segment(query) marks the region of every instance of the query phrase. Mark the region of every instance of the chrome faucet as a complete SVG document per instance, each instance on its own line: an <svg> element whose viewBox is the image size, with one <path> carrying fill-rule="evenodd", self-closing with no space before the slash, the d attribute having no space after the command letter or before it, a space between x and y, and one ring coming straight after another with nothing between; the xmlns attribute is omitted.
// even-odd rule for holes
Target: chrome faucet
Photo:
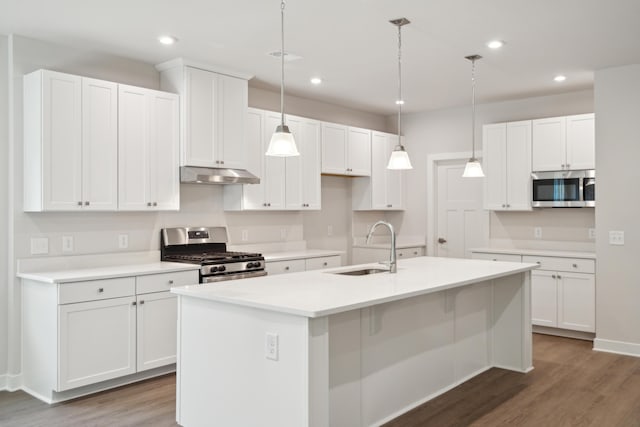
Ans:
<svg viewBox="0 0 640 427"><path fill-rule="evenodd" d="M396 246L396 238L394 229L392 224L388 222L381 220L372 225L367 235L366 242L368 244L370 244L371 239L375 230L378 225L384 225L388 227L390 231L391 237L390 259L389 264L389 273L397 273Z"/></svg>

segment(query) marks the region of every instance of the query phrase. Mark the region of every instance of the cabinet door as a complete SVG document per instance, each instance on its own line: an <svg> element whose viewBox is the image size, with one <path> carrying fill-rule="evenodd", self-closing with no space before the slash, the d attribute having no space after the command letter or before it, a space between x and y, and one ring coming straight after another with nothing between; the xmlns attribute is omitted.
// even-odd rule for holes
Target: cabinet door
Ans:
<svg viewBox="0 0 640 427"><path fill-rule="evenodd" d="M314 258L310 258L305 260L305 267L306 271L334 268L341 266L341 255L336 255L334 256L330 256Z"/></svg>
<svg viewBox="0 0 640 427"><path fill-rule="evenodd" d="M177 296L167 291L137 296L137 372L162 366L176 362L177 334Z"/></svg>
<svg viewBox="0 0 640 427"><path fill-rule="evenodd" d="M566 164L566 150L565 146L566 138L566 122L565 117L550 118L535 120L532 121L533 134L532 141L532 171L555 171L564 169Z"/></svg>
<svg viewBox="0 0 640 427"><path fill-rule="evenodd" d="M149 175L150 166L149 149L149 127L150 113L149 109L148 92L144 89L131 86L119 85L118 132L118 170L119 180L118 184L119 204L119 210L148 210L151 208L146 204L151 202Z"/></svg>
<svg viewBox="0 0 640 427"><path fill-rule="evenodd" d="M593 274L559 272L558 277L558 327L566 329L589 332L595 332L595 279Z"/></svg>
<svg viewBox="0 0 640 427"><path fill-rule="evenodd" d="M303 118L287 116L286 122L293 136L300 155L285 158L285 196L286 208L292 210L299 210L304 208L304 197L303 182L305 175L303 168L303 160L306 155L305 150L305 144L303 130Z"/></svg>
<svg viewBox="0 0 640 427"><path fill-rule="evenodd" d="M566 144L567 168L572 170L595 169L595 118L594 114L584 114L582 115L567 116L566 121Z"/></svg>
<svg viewBox="0 0 640 427"><path fill-rule="evenodd" d="M82 78L82 194L83 208L91 210L117 210L118 184L117 165L118 141L118 87L116 83L86 78Z"/></svg>
<svg viewBox="0 0 640 427"><path fill-rule="evenodd" d="M356 128L348 128L347 159L348 175L365 176L371 176L371 131L369 130Z"/></svg>
<svg viewBox="0 0 640 427"><path fill-rule="evenodd" d="M387 199L387 191L388 187L387 182L387 171L386 167L389 156L389 141L388 134L377 132L373 132L371 146L371 169L370 186L365 186L363 191L371 191L371 209L378 210L382 210L387 209L388 202Z"/></svg>
<svg viewBox="0 0 640 427"><path fill-rule="evenodd" d="M320 122L309 120L303 120L300 125L301 147L302 195L303 209L310 210L321 210L321 151ZM287 187L291 182L289 175L289 169L287 164Z"/></svg>
<svg viewBox="0 0 640 427"><path fill-rule="evenodd" d="M265 124L265 111L256 109L249 109L247 113L245 134L247 151L247 169L260 178L260 184L247 184L242 186L242 191L233 191L235 186L225 186L225 198L230 197L242 197L242 201L241 205L243 209L255 210L264 208L265 199L266 177L264 164L268 158L265 155L266 147L263 141L266 136Z"/></svg>
<svg viewBox="0 0 640 427"><path fill-rule="evenodd" d="M220 159L216 158L215 145L219 136L217 117L219 105L218 100L218 75L211 72L185 66L185 96L184 103L185 107L184 116L185 128L184 132L185 140L183 146L183 156L184 164L189 166L212 167L220 167Z"/></svg>
<svg viewBox="0 0 640 427"><path fill-rule="evenodd" d="M149 141L149 185L150 201L154 210L179 210L179 187L180 183L179 170L179 104L177 95L155 91L151 91L148 97L150 102Z"/></svg>
<svg viewBox="0 0 640 427"><path fill-rule="evenodd" d="M218 154L217 159L223 167L243 169L247 168L246 161L246 156L247 152L244 135L245 129L245 121L247 113L247 104L248 100L247 89L248 84L246 80L223 75L218 75L218 83L220 92L218 113L218 145L217 143Z"/></svg>
<svg viewBox="0 0 640 427"><path fill-rule="evenodd" d="M485 176L484 181L484 208L490 210L505 210L507 197L506 190L507 135L505 123L500 123L483 126L483 160Z"/></svg>
<svg viewBox="0 0 640 427"><path fill-rule="evenodd" d="M286 183L285 166L285 157L264 156L273 133L282 120L280 114L276 113L267 112L265 116L265 125L264 144L262 152L264 157L264 185L265 196L263 205L263 209L285 209L285 187Z"/></svg>
<svg viewBox="0 0 640 427"><path fill-rule="evenodd" d="M329 123L322 123L322 173L342 175L347 174L347 162L346 158L347 148L347 127L345 126Z"/></svg>
<svg viewBox="0 0 640 427"><path fill-rule="evenodd" d="M541 326L558 327L557 310L558 305L557 300L557 284L556 273L548 271L532 271L531 284L532 324Z"/></svg>
<svg viewBox="0 0 640 427"><path fill-rule="evenodd" d="M302 272L306 270L306 263L304 259L293 259L295 260L279 261L270 261L266 262L265 267L269 275L280 274L292 273L297 272Z"/></svg>
<svg viewBox="0 0 640 427"><path fill-rule="evenodd" d="M49 71L42 71L42 166L43 204L44 210L75 210L80 208L79 203L82 199L82 109L81 105L82 99L81 93L82 89L81 77Z"/></svg>
<svg viewBox="0 0 640 427"><path fill-rule="evenodd" d="M506 178L505 182L506 186L506 205L509 210L532 210L531 203L531 194L532 190L531 177L531 121L507 122L506 129Z"/></svg>
<svg viewBox="0 0 640 427"><path fill-rule="evenodd" d="M56 391L62 391L134 373L136 369L136 322L135 297L126 297L58 306L58 346L58 386Z"/></svg>

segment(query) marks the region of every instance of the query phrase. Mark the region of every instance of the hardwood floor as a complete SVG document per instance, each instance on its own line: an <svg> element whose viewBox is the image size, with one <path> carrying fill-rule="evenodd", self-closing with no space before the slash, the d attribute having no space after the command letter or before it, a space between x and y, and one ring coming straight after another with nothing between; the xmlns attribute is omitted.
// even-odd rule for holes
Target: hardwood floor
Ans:
<svg viewBox="0 0 640 427"><path fill-rule="evenodd" d="M640 426L640 358L616 355L591 351L591 342L534 334L534 371L526 375L498 369L492 369L439 397L388 423L386 427L459 426L582 426L615 427ZM175 375L168 375L56 405L49 406L22 392L0 392L0 426L175 426Z"/></svg>

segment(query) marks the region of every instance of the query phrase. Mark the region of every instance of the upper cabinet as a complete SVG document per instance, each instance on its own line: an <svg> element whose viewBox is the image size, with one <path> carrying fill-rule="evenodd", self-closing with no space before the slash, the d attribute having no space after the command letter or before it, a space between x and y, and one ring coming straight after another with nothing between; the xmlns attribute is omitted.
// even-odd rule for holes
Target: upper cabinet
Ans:
<svg viewBox="0 0 640 427"><path fill-rule="evenodd" d="M112 211L118 208L117 189L117 125L118 98L117 84L109 82L45 70L40 70L24 76L24 211L60 211L93 210Z"/></svg>
<svg viewBox="0 0 640 427"><path fill-rule="evenodd" d="M387 164L390 156L397 143L397 135L373 131L372 135L371 152L371 176L354 178L352 185L353 210L404 210L403 198L404 194L403 181L403 170L387 170Z"/></svg>
<svg viewBox="0 0 640 427"><path fill-rule="evenodd" d="M595 114L582 114L578 115L533 120L532 165L532 171L547 171L570 170L595 169Z"/></svg>
<svg viewBox="0 0 640 427"><path fill-rule="evenodd" d="M247 152L244 137L247 111L248 87L247 79L210 71L198 67L185 65L183 61L179 60L159 65L158 68L161 72L161 86L163 90L179 93L181 97L181 165L186 166L247 169Z"/></svg>
<svg viewBox="0 0 640 427"><path fill-rule="evenodd" d="M119 151L119 209L124 210L179 210L179 99L177 95L133 86L119 85Z"/></svg>
<svg viewBox="0 0 640 427"><path fill-rule="evenodd" d="M531 210L531 121L492 124L483 126L483 158L485 177L484 181L485 195L484 199L485 209L492 210Z"/></svg>
<svg viewBox="0 0 640 427"><path fill-rule="evenodd" d="M331 123L322 123L322 173L327 174L355 176L371 176L371 130L350 127Z"/></svg>
<svg viewBox="0 0 640 427"><path fill-rule="evenodd" d="M321 208L320 185L320 122L295 116L287 116L286 122L294 137L301 156L291 157L277 157L265 155L271 136L281 121L280 113L250 108L246 119L247 153L247 168L260 177L260 184L229 185L224 187L224 198L225 210L317 210Z"/></svg>

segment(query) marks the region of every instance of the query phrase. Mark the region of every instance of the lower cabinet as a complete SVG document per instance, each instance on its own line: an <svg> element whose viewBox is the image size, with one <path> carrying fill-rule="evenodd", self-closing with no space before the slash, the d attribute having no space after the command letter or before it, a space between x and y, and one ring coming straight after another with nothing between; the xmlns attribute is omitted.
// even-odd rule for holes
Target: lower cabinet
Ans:
<svg viewBox="0 0 640 427"><path fill-rule="evenodd" d="M266 270L269 275L290 273L315 270L338 267L341 266L341 255L336 255L332 256L329 256L287 260L285 261L266 261Z"/></svg>
<svg viewBox="0 0 640 427"><path fill-rule="evenodd" d="M366 247L354 247L352 250L352 264L361 264L377 262L382 262L380 261L388 262L390 258L390 248ZM397 260L422 256L425 256L425 246L415 246L417 247L398 248L396 252Z"/></svg>
<svg viewBox="0 0 640 427"><path fill-rule="evenodd" d="M54 284L23 280L23 374L25 387L43 398L54 401L53 392L61 392L171 364L176 362L177 297L169 292L170 287L198 283L198 270Z"/></svg>

